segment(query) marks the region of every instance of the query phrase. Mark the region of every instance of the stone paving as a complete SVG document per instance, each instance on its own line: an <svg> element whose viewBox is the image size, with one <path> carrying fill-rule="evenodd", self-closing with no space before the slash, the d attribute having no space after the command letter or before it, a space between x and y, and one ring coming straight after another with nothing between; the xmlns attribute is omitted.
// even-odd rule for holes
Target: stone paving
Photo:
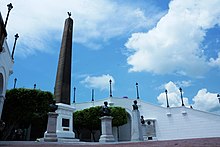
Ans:
<svg viewBox="0 0 220 147"><path fill-rule="evenodd" d="M58 143L60 142L52 143L37 142L25 141L4 141L0 142L0 146L4 146L7 147L11 146L22 147L66 147L70 146L79 147L87 147L85 146L92 147L99 147L103 146L108 147L220 147L220 138L201 138L197 139L190 139L178 140L162 141L158 141L138 142L126 142L108 143L104 144L88 142L68 143Z"/></svg>

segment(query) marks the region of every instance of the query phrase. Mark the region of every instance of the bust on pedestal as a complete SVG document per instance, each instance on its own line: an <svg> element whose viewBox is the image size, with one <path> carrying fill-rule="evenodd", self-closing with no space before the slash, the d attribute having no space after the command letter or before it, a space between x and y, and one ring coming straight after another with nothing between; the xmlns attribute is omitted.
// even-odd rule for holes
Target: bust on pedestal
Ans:
<svg viewBox="0 0 220 147"><path fill-rule="evenodd" d="M140 121L141 119L141 125L144 142L145 141L149 140L148 139L147 132L147 127L145 123L144 117L142 115Z"/></svg>
<svg viewBox="0 0 220 147"><path fill-rule="evenodd" d="M138 109L137 102L135 99L133 106L132 104L133 108L132 113L132 128L131 141L143 141L143 137L141 125L140 118L140 113Z"/></svg>
<svg viewBox="0 0 220 147"><path fill-rule="evenodd" d="M112 133L112 121L113 117L110 116L110 110L107 105L109 104L106 102L104 102L104 106L102 106L101 113L102 113L102 117L99 119L101 119L102 135L100 137L99 142L113 142L115 141L114 137Z"/></svg>

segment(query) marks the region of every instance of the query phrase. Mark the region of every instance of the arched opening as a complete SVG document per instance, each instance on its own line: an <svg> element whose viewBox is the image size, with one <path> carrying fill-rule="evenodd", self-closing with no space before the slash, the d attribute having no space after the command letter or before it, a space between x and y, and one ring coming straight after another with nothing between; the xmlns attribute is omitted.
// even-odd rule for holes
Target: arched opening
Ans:
<svg viewBox="0 0 220 147"><path fill-rule="evenodd" d="M4 81L2 73L0 73L0 95L4 94L3 93L4 85Z"/></svg>
<svg viewBox="0 0 220 147"><path fill-rule="evenodd" d="M130 141L131 139L131 117L129 113L127 113L127 124L125 124L119 127L119 140L117 141Z"/></svg>

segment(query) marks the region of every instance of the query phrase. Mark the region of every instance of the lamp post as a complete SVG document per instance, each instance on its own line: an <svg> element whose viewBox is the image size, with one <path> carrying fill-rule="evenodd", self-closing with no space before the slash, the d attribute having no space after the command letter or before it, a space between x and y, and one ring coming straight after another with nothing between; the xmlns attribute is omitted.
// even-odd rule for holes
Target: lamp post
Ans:
<svg viewBox="0 0 220 147"><path fill-rule="evenodd" d="M74 103L75 103L76 97L76 87L72 88L74 89L73 102Z"/></svg>
<svg viewBox="0 0 220 147"><path fill-rule="evenodd" d="M111 79L109 80L110 86L110 97L112 97L112 80Z"/></svg>
<svg viewBox="0 0 220 147"><path fill-rule="evenodd" d="M167 96L168 91L166 89L165 92L166 96L167 108L169 108L168 95Z"/></svg>
<svg viewBox="0 0 220 147"><path fill-rule="evenodd" d="M94 100L94 89L92 89L92 103Z"/></svg>
<svg viewBox="0 0 220 147"><path fill-rule="evenodd" d="M12 56L13 61L14 59L14 53L17 40L19 37L19 35L17 33L15 36L14 47L13 45Z"/></svg>
<svg viewBox="0 0 220 147"><path fill-rule="evenodd" d="M182 106L184 106L183 97L182 92L182 88L179 88L179 90L181 94L181 96Z"/></svg>
<svg viewBox="0 0 220 147"><path fill-rule="evenodd" d="M137 99L139 99L139 94L138 87L138 83L136 81L136 89L137 95Z"/></svg>
<svg viewBox="0 0 220 147"><path fill-rule="evenodd" d="M14 82L14 90L16 87L17 77L16 79L15 77Z"/></svg>
<svg viewBox="0 0 220 147"><path fill-rule="evenodd" d="M217 98L218 98L220 104L220 94L217 94Z"/></svg>
<svg viewBox="0 0 220 147"><path fill-rule="evenodd" d="M10 12L13 7L11 2L10 4L7 5L8 9L8 13L7 14L5 24L5 29L6 27L9 15Z"/></svg>

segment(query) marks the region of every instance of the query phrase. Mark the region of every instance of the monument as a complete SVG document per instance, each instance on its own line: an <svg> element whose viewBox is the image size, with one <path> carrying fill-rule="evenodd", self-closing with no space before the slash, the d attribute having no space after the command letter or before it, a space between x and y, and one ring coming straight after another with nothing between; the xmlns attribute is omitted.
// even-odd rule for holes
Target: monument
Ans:
<svg viewBox="0 0 220 147"><path fill-rule="evenodd" d="M107 105L108 105L108 102L105 101L104 104L104 106L102 106L101 113L102 117L100 118L101 120L101 132L102 130L101 135L99 141L100 142L113 142L115 141L114 137L112 133L112 121L113 117L110 116L110 110Z"/></svg>
<svg viewBox="0 0 220 147"><path fill-rule="evenodd" d="M133 106L132 115L132 130L131 137L131 141L142 141L144 140L143 137L140 118L140 113L138 109L137 101L135 100L134 99L134 104L131 106Z"/></svg>
<svg viewBox="0 0 220 147"><path fill-rule="evenodd" d="M71 77L71 68L72 48L72 43L73 25L73 21L71 17L70 18L71 14L72 13L68 12L69 17L65 20L65 22L60 51L58 66L55 85L54 94L58 108L55 113L58 113L57 122L57 127L56 131L58 139L58 140L65 141L65 140L72 141L77 141L75 138L75 134L73 131L73 116L74 108L70 106L70 97Z"/></svg>

